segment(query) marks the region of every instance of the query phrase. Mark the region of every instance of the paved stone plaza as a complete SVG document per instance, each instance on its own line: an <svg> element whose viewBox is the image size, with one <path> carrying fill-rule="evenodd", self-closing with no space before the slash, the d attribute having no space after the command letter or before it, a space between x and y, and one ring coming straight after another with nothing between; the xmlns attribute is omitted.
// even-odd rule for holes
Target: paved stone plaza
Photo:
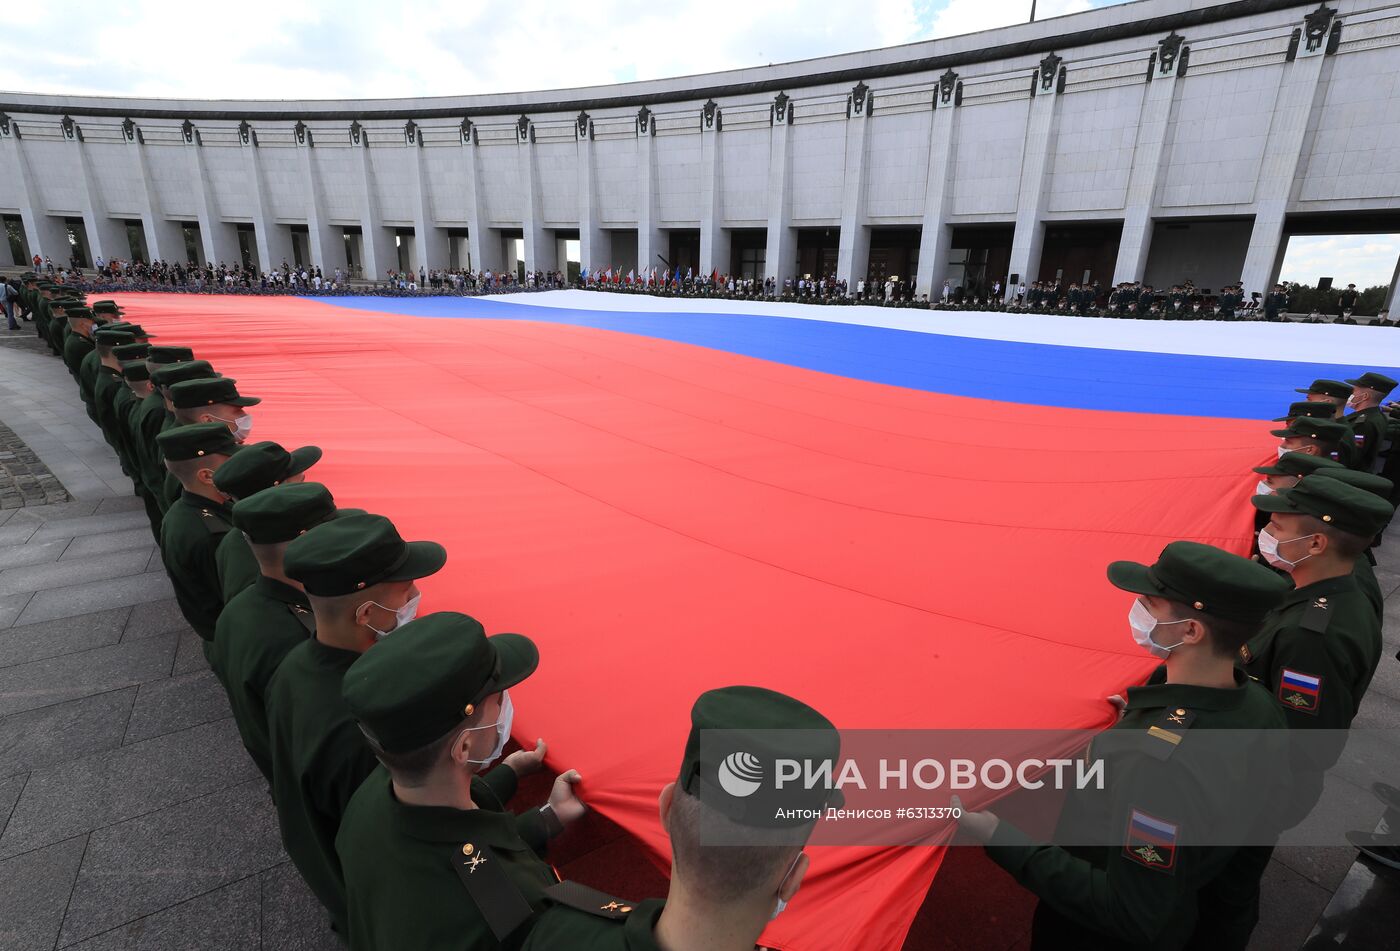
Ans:
<svg viewBox="0 0 1400 951"><path fill-rule="evenodd" d="M0 337L0 951L48 949L311 949L339 947L322 912L285 858L265 786L240 745L221 689L205 665L197 639L175 607L144 513L60 364L26 330ZM1011 949L1027 946L1031 899L973 849L958 849L949 858L911 932L910 948ZM1352 907L1374 873L1349 849L1280 849L1266 879L1264 917L1251 947L1276 951L1301 946L1340 889L1320 928L1327 935L1350 928L1352 947L1385 947L1336 915ZM1355 725L1400 728L1400 573L1383 569L1378 573L1387 592L1387 650ZM637 858L597 819L560 860L564 874L621 890ZM1385 917L1379 910L1364 917L1376 929Z"/></svg>

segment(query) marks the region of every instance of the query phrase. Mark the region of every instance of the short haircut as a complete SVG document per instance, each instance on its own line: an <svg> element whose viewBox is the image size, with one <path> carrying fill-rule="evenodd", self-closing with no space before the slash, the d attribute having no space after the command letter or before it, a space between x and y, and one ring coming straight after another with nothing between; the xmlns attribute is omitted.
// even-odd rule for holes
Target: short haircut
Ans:
<svg viewBox="0 0 1400 951"><path fill-rule="evenodd" d="M677 875L697 896L719 906L756 893L776 892L783 876L800 853L811 830L810 824L795 828L787 845L710 845L707 840L734 842L747 839L746 829L724 816L684 790L679 783L675 787L667 824ZM772 830L762 830L763 838L773 838Z"/></svg>
<svg viewBox="0 0 1400 951"><path fill-rule="evenodd" d="M1304 515L1302 524L1310 534L1322 534L1328 539L1329 547L1333 548L1340 557L1347 560L1353 560L1358 557L1370 547L1374 539L1342 530L1331 524L1324 522L1316 516Z"/></svg>
<svg viewBox="0 0 1400 951"><path fill-rule="evenodd" d="M166 464L172 474L183 483L194 480L198 471L207 468L215 469L229 457L217 454L209 454L202 457L184 460L176 460L166 459Z"/></svg>
<svg viewBox="0 0 1400 951"><path fill-rule="evenodd" d="M178 407L173 410L176 421L182 424L190 424L199 423L199 416L206 412L207 407L191 407L183 408Z"/></svg>
<svg viewBox="0 0 1400 951"><path fill-rule="evenodd" d="M418 788L426 784L435 770L446 756L446 752L468 721L464 720L446 733L421 747L411 751L400 753L391 753L383 750L372 736L361 728L373 753L390 773L395 782L409 788Z"/></svg>
<svg viewBox="0 0 1400 951"><path fill-rule="evenodd" d="M1218 657L1232 657L1258 632L1262 621L1245 621L1209 613L1199 610L1184 602L1170 601L1172 620L1195 620L1206 628L1211 652Z"/></svg>
<svg viewBox="0 0 1400 951"><path fill-rule="evenodd" d="M270 569L280 571L283 565L283 561L288 542L272 543L257 543L248 538L245 532L244 537L247 542L249 549L258 563L261 570L265 572Z"/></svg>

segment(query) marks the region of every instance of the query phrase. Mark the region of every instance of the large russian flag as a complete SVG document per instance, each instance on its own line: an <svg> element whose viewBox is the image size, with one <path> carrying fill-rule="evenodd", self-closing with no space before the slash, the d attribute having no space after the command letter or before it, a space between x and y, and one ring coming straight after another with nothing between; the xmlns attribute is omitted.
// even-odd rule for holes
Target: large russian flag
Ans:
<svg viewBox="0 0 1400 951"><path fill-rule="evenodd" d="M119 294L128 314L170 343L187 344L262 402L251 437L326 449L312 476L330 485L339 502L390 515L408 537L439 539L450 549L447 569L425 583L424 611L454 608L539 641L540 672L516 691L516 736L548 740L551 767L580 769L586 801L636 835L660 862L669 855L655 800L676 775L693 699L706 688L741 683L764 685L807 700L843 728L1103 728L1114 716L1106 697L1143 678L1155 663L1130 640L1126 598L1103 579L1111 559L1153 560L1167 542L1183 538L1248 550L1254 465L1274 453L1269 423L1312 378L1353 376L1372 362L1393 375L1400 335L1394 329L1283 324L1125 321L665 300L581 291L489 299L335 300ZM781 949L898 948L943 856L939 848L812 848L813 867L792 906L765 934L764 943Z"/></svg>

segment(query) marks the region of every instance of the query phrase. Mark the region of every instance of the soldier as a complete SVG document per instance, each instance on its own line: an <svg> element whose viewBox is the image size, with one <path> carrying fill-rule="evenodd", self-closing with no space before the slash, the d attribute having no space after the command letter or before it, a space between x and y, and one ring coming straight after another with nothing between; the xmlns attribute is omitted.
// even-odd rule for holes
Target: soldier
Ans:
<svg viewBox="0 0 1400 951"><path fill-rule="evenodd" d="M1338 460L1348 433L1347 427L1342 422L1306 417L1297 417L1284 429L1272 430L1271 434L1281 438L1276 450L1280 459L1288 452L1301 452Z"/></svg>
<svg viewBox="0 0 1400 951"><path fill-rule="evenodd" d="M1093 741L1090 754L1105 761L1106 790L1073 791L1065 802L1056 837L1062 840L1113 835L1120 845L1043 845L988 811L964 813L960 826L986 845L989 856L1041 899L1034 914L1032 948L1181 947L1190 936L1197 917L1197 890L1220 875L1237 848L1211 844L1208 830L1259 809L1257 803L1240 801L1245 793L1287 780L1279 754L1286 731L1280 713L1268 695L1233 666L1234 655L1288 591L1287 581L1255 562L1199 543L1180 541L1167 545L1154 565L1115 561L1107 570L1111 584L1136 595L1128 619L1135 642L1163 662L1142 687L1129 687L1121 719ZM1221 745L1198 733L1203 730L1250 730L1252 742L1226 763L1205 751ZM1242 947L1253 922L1229 943ZM1237 843L1251 837L1236 828Z"/></svg>
<svg viewBox="0 0 1400 951"><path fill-rule="evenodd" d="M289 452L275 442L261 442L254 444L244 444L243 450L215 473L214 486L237 503L274 486L304 482L307 470L320 460L322 453L320 447L306 446ZM258 564L241 532L229 532L221 542L215 555L224 603L255 582L259 574Z"/></svg>
<svg viewBox="0 0 1400 951"><path fill-rule="evenodd" d="M499 757L510 734L513 711L509 689L532 675L538 663L537 648L518 633L487 636L477 620L454 612L439 612L411 622L351 665L342 685L344 701L380 763L349 801L335 844L343 866L348 904L350 945L358 951L456 947L477 949L518 947L546 889L558 879L539 855L549 838L583 815L586 809L573 790L581 776L571 769L557 777L546 805L514 816L504 810L503 798L472 780Z"/></svg>
<svg viewBox="0 0 1400 951"><path fill-rule="evenodd" d="M1333 407L1333 419L1341 419L1354 388L1347 383L1341 381L1317 379L1307 388L1299 388L1294 391L1306 395L1307 400L1325 403Z"/></svg>
<svg viewBox="0 0 1400 951"><path fill-rule="evenodd" d="M91 366L90 383L86 393L88 415L101 428L104 438L115 450L116 446L108 424L104 421L106 411L102 408L108 405L113 392L120 386L120 361L112 352L116 346L135 343L135 336L123 330L104 328L97 331L94 336L95 348L94 355L90 355L81 366L84 373Z"/></svg>
<svg viewBox="0 0 1400 951"><path fill-rule="evenodd" d="M797 893L810 864L804 848L815 822L810 819L775 819L778 808L793 816L820 812L840 795L817 784L814 788L788 786L772 793L765 809L744 807L756 800L731 797L716 780L726 752L744 744L747 752L772 769L771 761L781 757L833 763L840 757L840 734L825 716L800 701L762 687L736 686L707 691L698 698L691 711L691 728L677 779L663 788L658 799L662 823L670 838L672 863L667 899L626 902L566 881L545 893L552 906L539 919L523 946L534 951L593 951L687 947L729 951L752 951L766 925L780 914Z"/></svg>
<svg viewBox="0 0 1400 951"><path fill-rule="evenodd" d="M163 518L160 541L163 562L170 577L180 609L192 628L203 639L206 656L222 604L214 556L220 539L232 528L231 507L226 497L213 486L213 473L240 448L223 424L196 424L176 427L161 433L156 439L167 468L179 481L183 492Z"/></svg>
<svg viewBox="0 0 1400 951"><path fill-rule="evenodd" d="M134 361L144 363L149 347L147 343L131 343L112 347L112 355L117 363L117 373L112 379L116 386L101 389L101 401L95 408L99 416L99 422L111 436L111 441L117 452L123 471L129 475L140 490L139 467L130 441L127 416L134 405L133 395L126 381L125 364Z"/></svg>
<svg viewBox="0 0 1400 951"><path fill-rule="evenodd" d="M1235 294L1235 285L1224 287L1217 299L1217 318L1224 320L1234 320L1236 316L1235 310L1241 299Z"/></svg>
<svg viewBox="0 0 1400 951"><path fill-rule="evenodd" d="M1285 416L1273 419L1274 422L1284 422L1290 425L1295 419L1304 418L1330 420L1335 419L1333 409L1329 404L1315 401L1303 401L1291 403Z"/></svg>
<svg viewBox="0 0 1400 951"><path fill-rule="evenodd" d="M155 492L148 486L146 473L150 466L154 444L143 444L137 418L141 408L154 391L150 381L150 365L144 358L122 362L122 374L129 393L118 413L120 425L135 468L131 473L136 486L136 493L142 500L155 538L158 544L163 513L157 500L158 484Z"/></svg>
<svg viewBox="0 0 1400 951"><path fill-rule="evenodd" d="M147 473L157 486L157 503L166 512L181 493L178 479L166 469L156 438L162 432L180 425L175 419L169 393L170 386L188 379L212 378L218 375L207 361L191 361L156 365L152 370L151 379L156 394L161 400L158 414L153 401L142 405L142 432L150 437L147 445L152 447L151 459L160 467Z"/></svg>
<svg viewBox="0 0 1400 951"><path fill-rule="evenodd" d="M1373 608L1378 623L1382 623L1384 614L1384 596L1373 568L1375 561L1373 550L1389 521L1388 519L1361 557L1357 558L1354 573L1358 586ZM1388 503L1394 487L1391 481L1381 476L1345 468L1335 469L1328 468L1315 473L1344 483L1371 493Z"/></svg>
<svg viewBox="0 0 1400 951"><path fill-rule="evenodd" d="M1258 547L1270 565L1291 575L1295 586L1265 620L1259 632L1238 650L1244 671L1269 691L1292 729L1348 730L1380 659L1381 627L1354 576L1355 561L1394 512L1388 503L1342 481L1309 475L1293 488L1253 499L1254 506L1271 514L1270 523L1258 535ZM1221 879L1202 893L1203 905L1234 921L1251 913L1256 919L1258 887L1273 848L1261 846L1239 849ZM1322 792L1323 773L1340 755L1340 744L1331 740L1322 744L1295 747L1288 760L1297 790L1294 813L1310 810Z"/></svg>
<svg viewBox="0 0 1400 951"><path fill-rule="evenodd" d="M1386 442L1387 418L1380 404L1383 398L1397 386L1397 381L1380 373L1366 372L1357 379L1345 381L1353 387L1347 405L1353 410L1341 420L1350 427L1355 450L1350 466L1362 472L1379 472L1384 462L1382 454Z"/></svg>
<svg viewBox="0 0 1400 951"><path fill-rule="evenodd" d="M240 395L236 386L236 379L218 376L184 381L170 385L170 397L176 421L181 424L209 422L223 422L240 443L245 442L252 427L253 419L246 409L261 402L260 398Z"/></svg>
<svg viewBox="0 0 1400 951"><path fill-rule="evenodd" d="M287 543L332 518L366 514L356 509L336 509L331 493L321 484L301 482L266 490L233 505L233 526L245 539L259 573L254 584L228 601L218 619L209 656L211 667L224 685L239 733L249 754L268 781L272 779L269 738L265 703L268 684L281 661L292 648L315 634L315 618L302 585L285 574L284 559Z"/></svg>
<svg viewBox="0 0 1400 951"><path fill-rule="evenodd" d="M1256 487L1256 495L1271 495L1281 490L1295 486L1302 477L1319 471L1330 470L1350 471L1341 463L1335 460L1304 452L1287 452L1271 465L1253 468L1254 472L1265 476ZM1269 513L1256 509L1254 529L1256 533L1269 521Z"/></svg>
<svg viewBox="0 0 1400 951"><path fill-rule="evenodd" d="M333 928L346 935L345 887L333 841L349 798L375 767L375 759L341 697L341 682L352 663L379 640L414 619L421 596L415 582L440 570L447 558L445 550L433 541L405 542L387 518L369 514L347 516L321 524L289 543L284 556L284 574L304 587L315 617L316 637L298 644L284 657L267 688L266 700L273 792L284 846L304 879L329 912Z"/></svg>
<svg viewBox="0 0 1400 951"><path fill-rule="evenodd" d="M79 368L83 359L95 346L92 336L94 329L94 314L90 309L75 305L66 311L71 333L66 337L62 354L63 362L76 381Z"/></svg>

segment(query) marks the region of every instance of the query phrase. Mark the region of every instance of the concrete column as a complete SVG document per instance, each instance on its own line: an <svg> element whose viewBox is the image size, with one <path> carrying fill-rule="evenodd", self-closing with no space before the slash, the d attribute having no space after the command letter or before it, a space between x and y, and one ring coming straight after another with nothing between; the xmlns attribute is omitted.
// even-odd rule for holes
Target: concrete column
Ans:
<svg viewBox="0 0 1400 951"><path fill-rule="evenodd" d="M446 230L437 226L431 199L430 177L426 166L425 151L420 132L417 137L417 143L407 146L414 154L414 159L410 164L414 171L415 196L413 205L415 236L413 247L414 256L412 265L415 272L421 266L430 270L447 268L449 251Z"/></svg>
<svg viewBox="0 0 1400 951"><path fill-rule="evenodd" d="M464 149L464 177L466 184L466 214L468 225L467 243L473 269L478 273L489 269L493 271L499 270L499 249L493 252L485 243L486 230L483 215L483 208L479 191L478 148L474 131L469 130L463 135Z"/></svg>
<svg viewBox="0 0 1400 951"><path fill-rule="evenodd" d="M781 109L775 104L770 136L767 232L764 278L772 277L775 282L775 293L781 293L785 279L796 276L796 236L792 224L792 198L791 151L792 105L784 95Z"/></svg>
<svg viewBox="0 0 1400 951"><path fill-rule="evenodd" d="M1178 77L1176 68L1169 68L1165 74L1154 64L1155 75L1152 81L1145 84L1127 194L1122 234L1112 284L1140 281L1144 278L1154 226L1153 214L1156 192L1178 96Z"/></svg>
<svg viewBox="0 0 1400 951"><path fill-rule="evenodd" d="M657 266L659 274L663 264L659 258L669 259L669 248L664 231L658 226L659 216L657 196L655 154L655 117L644 109L638 116L637 169L640 186L638 198L638 222L637 235L639 263L648 267ZM674 274L675 262L670 262L670 272ZM603 266L610 262L598 262Z"/></svg>
<svg viewBox="0 0 1400 951"><path fill-rule="evenodd" d="M22 139L15 135L16 125L12 124L10 134L0 136L0 170L12 180L20 182L20 211L30 256L51 257L56 266L66 266L70 253L65 229L59 220L48 215L41 196L35 184ZM21 262L27 267L32 265L32 261Z"/></svg>
<svg viewBox="0 0 1400 951"><path fill-rule="evenodd" d="M319 266L327 279L332 279L335 267L346 267L343 233L328 224L322 188L315 167L309 132L305 144L298 144L297 149L303 184L302 190L305 200L304 212L306 217L308 237L308 252L312 265Z"/></svg>
<svg viewBox="0 0 1400 951"><path fill-rule="evenodd" d="M1058 81L1052 76L1047 90L1038 78L1036 94L1030 102L1018 197L1018 207L1005 291L1007 300L1013 296L1015 288L1009 278L1011 274L1019 275L1019 280L1028 284L1034 280L1039 267L1044 237L1043 217L1047 206L1049 180L1057 134L1059 104ZM1056 56L1054 62L1057 71L1063 69Z"/></svg>
<svg viewBox="0 0 1400 951"><path fill-rule="evenodd" d="M931 123L925 205L921 231L919 261L916 277L915 294L928 294L931 301L940 294L947 272L952 229L946 220L951 204L954 149L961 110L949 99L938 103Z"/></svg>
<svg viewBox="0 0 1400 951"><path fill-rule="evenodd" d="M866 164L869 129L869 114L873 105L871 94L866 90L858 96L853 91L845 133L845 170L836 278L847 282L848 293L854 294L859 281L864 279L868 271L870 233L866 220Z"/></svg>
<svg viewBox="0 0 1400 951"><path fill-rule="evenodd" d="M1288 203L1303 153L1303 141L1312 115L1325 90L1319 82L1325 61L1325 45L1311 51L1300 48L1296 60L1283 66L1284 74L1278 90L1255 192L1255 219L1241 277L1245 299L1253 292L1266 293L1276 281L1281 266L1283 233Z"/></svg>
<svg viewBox="0 0 1400 951"><path fill-rule="evenodd" d="M181 231L176 223L166 218L161 209L158 193L154 185L146 155L146 145L133 134L127 141L127 146L135 172L134 177L141 188L141 218L148 255L152 261L183 262L185 253Z"/></svg>
<svg viewBox="0 0 1400 951"><path fill-rule="evenodd" d="M367 131L362 144L354 147L360 172L359 214L362 232L361 244L363 277L368 280L377 280L386 276L388 270L397 268L397 258L394 246L383 225L369 154Z"/></svg>
<svg viewBox="0 0 1400 951"><path fill-rule="evenodd" d="M272 206L260 160L260 149L250 138L250 142L242 143L241 148L244 155L245 168L252 190L250 206L252 215L259 267L262 272L269 272L275 268L280 268L284 260L290 265L294 262L289 229L276 223L275 211Z"/></svg>
<svg viewBox="0 0 1400 951"><path fill-rule="evenodd" d="M88 264L95 267L96 259L100 257L108 262L114 256L120 259L130 259L130 248L124 226L110 217L105 200L92 169L90 159L82 142L76 136L71 140L71 147L76 150L80 167L85 200L83 218L88 240L88 246L92 259Z"/></svg>
<svg viewBox="0 0 1400 951"><path fill-rule="evenodd" d="M592 120L585 116L579 116L579 132L576 148L578 176L580 253L580 267L591 269L603 266L602 262L610 259L612 251L608 233L599 227L600 213L598 202L595 166L595 149ZM561 253L558 260L565 261L565 257ZM638 260L638 266L649 266ZM559 270L566 271L562 265Z"/></svg>
<svg viewBox="0 0 1400 951"><path fill-rule="evenodd" d="M518 136L519 159L518 166L523 169L522 182L523 191L522 220L524 243L524 263L527 272L538 270L553 271L556 265L554 244L544 229L539 176L533 124L530 124L528 134Z"/></svg>
<svg viewBox="0 0 1400 951"><path fill-rule="evenodd" d="M707 276L713 272L728 273L730 263L730 234L723 226L722 111L712 101L702 117L701 148L701 207L700 240L698 272Z"/></svg>
<svg viewBox="0 0 1400 951"><path fill-rule="evenodd" d="M1397 259L1397 264L1393 274L1392 282L1384 309L1391 321L1400 320L1400 259Z"/></svg>
<svg viewBox="0 0 1400 951"><path fill-rule="evenodd" d="M202 145L198 144L196 131L196 141L186 143L185 147L191 171L198 186L196 194L197 202L197 217L205 263L214 265L223 264L234 266L241 263L234 227L222 220L211 185L211 179L203 162Z"/></svg>

